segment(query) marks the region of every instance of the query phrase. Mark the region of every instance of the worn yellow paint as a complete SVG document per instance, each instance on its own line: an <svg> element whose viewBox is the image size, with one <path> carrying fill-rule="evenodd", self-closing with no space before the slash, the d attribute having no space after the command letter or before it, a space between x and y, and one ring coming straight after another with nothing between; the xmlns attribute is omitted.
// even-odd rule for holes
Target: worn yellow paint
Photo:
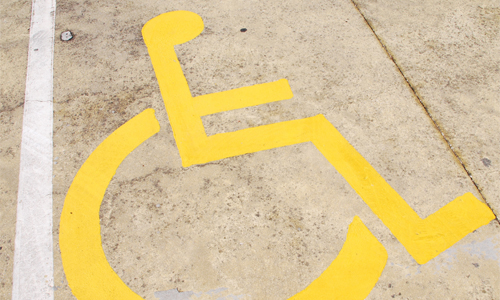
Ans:
<svg viewBox="0 0 500 300"><path fill-rule="evenodd" d="M399 240L418 263L423 264L451 246L472 231L494 219L494 215L488 207L469 193L455 199L427 218L422 220L417 214L358 152L348 142L323 115L308 118L245 129L237 131L207 136L201 120L201 116L222 111L287 99L293 96L287 82L283 79L279 81L218 93L196 97L192 96L174 49L174 45L184 43L194 38L201 33L204 27L202 19L195 13L184 11L176 11L160 15L147 22L143 28L143 36L149 52L184 167L196 164L200 164L233 156L305 142L312 142Z"/></svg>
<svg viewBox="0 0 500 300"><path fill-rule="evenodd" d="M385 266L388 256L385 249L362 222L359 217L356 216L350 225L345 243L337 257L332 263L321 275L302 291L288 300L361 300L366 298L377 282Z"/></svg>
<svg viewBox="0 0 500 300"><path fill-rule="evenodd" d="M252 152L311 141L391 231L419 263L424 263L436 256L472 231L494 219L494 215L488 207L469 193L457 198L427 218L422 220L416 213L376 171L322 115L309 118L251 128L207 137L200 116L234 109L287 99L293 96L287 81L283 79L278 81L204 96L192 97L175 52L174 45L186 42L196 37L203 29L203 22L199 16L190 12L178 11L160 15L148 22L143 29L143 35L149 51L184 167ZM59 240L63 264L68 282L78 300L101 299L143 299L125 285L107 262L101 243L99 217L99 209L106 190L119 165L131 151L160 130L153 110L149 109L138 115L120 127L96 148L78 172L67 194L61 218ZM339 255L327 270L307 288L291 299L361 299L367 296L379 278L387 259L387 253L383 247L356 216L350 227L346 242Z"/></svg>
<svg viewBox="0 0 500 300"><path fill-rule="evenodd" d="M103 251L100 230L99 210L106 190L119 165L133 150L159 130L159 125L152 109L148 109L121 126L100 144L89 157L78 172L67 194L61 216L59 241L63 265L68 283L77 300L107 300L111 299L132 300L143 299L129 288L119 277L110 266ZM292 299L322 299L308 296L330 293L355 296L347 298L343 297L333 299L362 299L362 295L367 295L376 283L387 261L387 253L383 247L356 216L349 228L347 239L339 255L325 272L305 290Z"/></svg>
<svg viewBox="0 0 500 300"><path fill-rule="evenodd" d="M61 217L59 240L63 265L68 283L77 299L82 300L108 300L112 299L137 300L143 299L127 287L113 270L107 261L101 243L99 216L100 206L107 188L118 167L128 154L147 139L159 131L159 124L154 115L154 109L147 109L127 122L116 130L97 147L82 166L75 177L66 197Z"/></svg>

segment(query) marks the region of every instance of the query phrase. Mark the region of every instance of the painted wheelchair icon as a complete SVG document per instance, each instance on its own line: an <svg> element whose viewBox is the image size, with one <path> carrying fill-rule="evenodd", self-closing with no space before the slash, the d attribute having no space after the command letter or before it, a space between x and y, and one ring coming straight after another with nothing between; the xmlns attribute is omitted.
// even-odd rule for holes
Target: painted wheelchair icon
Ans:
<svg viewBox="0 0 500 300"><path fill-rule="evenodd" d="M186 11L175 11L160 15L149 21L143 28L142 33L149 52L182 161L183 167L205 163L230 157L305 142L312 142L396 237L419 264L424 264L473 231L495 219L489 208L470 193L458 197L425 219L421 219L417 214L377 172L348 142L323 115L207 136L200 116L292 98L293 94L286 79L197 97L192 96L173 47L196 38L204 29L203 21L197 14ZM113 270L107 261L101 244L99 210L106 190L119 165L135 148L159 131L160 127L152 109L147 109L118 128L96 148L79 170L66 196L61 218L59 239L63 265L68 283L77 299L142 299L127 286ZM362 222L359 217L355 217L349 227L346 240L338 256L325 271L304 290L290 299L365 299L378 280L384 268L388 257L385 249Z"/></svg>

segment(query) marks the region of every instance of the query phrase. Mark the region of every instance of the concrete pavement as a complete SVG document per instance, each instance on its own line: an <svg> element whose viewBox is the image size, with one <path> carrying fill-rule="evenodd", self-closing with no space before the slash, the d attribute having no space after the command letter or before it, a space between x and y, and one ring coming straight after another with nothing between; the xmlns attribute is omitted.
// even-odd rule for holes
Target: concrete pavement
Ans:
<svg viewBox="0 0 500 300"><path fill-rule="evenodd" d="M129 154L119 167L106 192L100 210L102 244L109 264L125 284L144 299L288 299L305 288L333 262L341 249L354 216L358 216L389 254L385 268L367 299L500 299L500 227L497 219L471 233L427 263L419 265L389 229L311 142L237 156L184 168L141 30L147 21L167 11L186 10L200 15L206 27L199 37L174 47L193 97L287 78L294 97L290 99L201 117L208 136L322 114L422 219L428 217L457 197L469 192L497 213L500 208L499 173L500 119L499 96L500 6L494 1L356 1L238 1L216 2L194 1L127 1L118 3L89 1L57 2L54 62L54 211L54 299L75 299L64 274L59 246L59 224L66 194L78 170L98 145L119 127L145 109L154 108L161 130ZM1 176L0 299L11 299L19 159L30 10L30 2L9 0L2 3L2 88L0 160ZM71 30L75 37L67 43L56 38L65 30Z"/></svg>

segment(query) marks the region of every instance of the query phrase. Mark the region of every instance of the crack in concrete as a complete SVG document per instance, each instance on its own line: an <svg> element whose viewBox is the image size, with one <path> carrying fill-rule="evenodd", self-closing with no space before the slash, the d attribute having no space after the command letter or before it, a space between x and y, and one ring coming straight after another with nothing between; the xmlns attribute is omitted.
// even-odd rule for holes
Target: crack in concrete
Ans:
<svg viewBox="0 0 500 300"><path fill-rule="evenodd" d="M26 100L24 101L18 103L18 104L11 106L6 107L0 110L0 113L11 112L19 108L24 106L25 102L36 102L40 103L49 102L52 100Z"/></svg>
<svg viewBox="0 0 500 300"><path fill-rule="evenodd" d="M21 102L16 105L7 107L1 110L0 109L0 113L11 112L23 106L24 104L24 102Z"/></svg>
<svg viewBox="0 0 500 300"><path fill-rule="evenodd" d="M354 7L356 9L372 32L390 59L392 61L403 78L420 104L423 108L435 127L441 135L448 146L450 150L458 161L474 185L479 194L485 203L490 209L495 216L496 221L500 224L500 221L497 215L491 206L487 201L480 188L474 179L471 172L467 168L465 164L461 158L455 150L453 146L444 133L441 129L437 122L432 116L428 108L423 101L419 95L416 89L412 84L399 65L396 60L382 40L377 34L374 29L372 25L369 21L361 11L358 5L354 0L350 0Z"/></svg>

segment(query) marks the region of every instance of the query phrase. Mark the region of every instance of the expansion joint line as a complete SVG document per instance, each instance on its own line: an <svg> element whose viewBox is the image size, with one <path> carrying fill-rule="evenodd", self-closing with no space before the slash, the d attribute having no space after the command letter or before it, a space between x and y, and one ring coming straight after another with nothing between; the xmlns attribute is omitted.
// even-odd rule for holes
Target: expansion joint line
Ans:
<svg viewBox="0 0 500 300"><path fill-rule="evenodd" d="M380 37L376 33L372 25L369 21L361 11L358 5L354 0L350 0L353 5L358 12L362 17L367 25L370 29L384 50L387 55L394 64L401 75L402 76L415 97L423 108L437 130L443 138L450 150L458 161L474 185L476 189L485 203L491 210L495 216L496 221L500 224L500 220L493 210L490 204L486 200L486 199L478 185L474 179L471 172L467 168L461 158L455 150L450 141L446 136L436 121L433 117L428 108L419 95L416 89L405 74L402 69L399 65L396 60Z"/></svg>

